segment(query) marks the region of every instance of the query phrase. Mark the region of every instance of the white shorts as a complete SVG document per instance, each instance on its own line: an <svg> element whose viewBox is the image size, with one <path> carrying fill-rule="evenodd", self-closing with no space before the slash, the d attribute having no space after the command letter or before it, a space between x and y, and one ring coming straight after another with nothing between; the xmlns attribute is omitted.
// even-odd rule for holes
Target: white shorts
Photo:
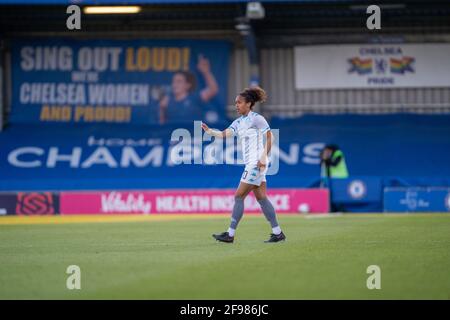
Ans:
<svg viewBox="0 0 450 320"><path fill-rule="evenodd" d="M267 167L262 171L259 170L256 165L246 165L240 181L241 181L245 183L260 186L262 182L266 182L266 173L268 169Z"/></svg>

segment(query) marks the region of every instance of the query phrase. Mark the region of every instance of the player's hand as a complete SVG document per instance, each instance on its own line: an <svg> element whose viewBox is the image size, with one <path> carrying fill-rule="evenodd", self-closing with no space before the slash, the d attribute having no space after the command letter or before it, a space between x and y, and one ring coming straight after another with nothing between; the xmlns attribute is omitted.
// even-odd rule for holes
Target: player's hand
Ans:
<svg viewBox="0 0 450 320"><path fill-rule="evenodd" d="M201 126L204 131L206 132L210 129L209 128L206 124L202 122Z"/></svg>
<svg viewBox="0 0 450 320"><path fill-rule="evenodd" d="M257 162L257 167L259 170L260 171L264 171L266 167L266 163L265 162L260 160L260 161Z"/></svg>

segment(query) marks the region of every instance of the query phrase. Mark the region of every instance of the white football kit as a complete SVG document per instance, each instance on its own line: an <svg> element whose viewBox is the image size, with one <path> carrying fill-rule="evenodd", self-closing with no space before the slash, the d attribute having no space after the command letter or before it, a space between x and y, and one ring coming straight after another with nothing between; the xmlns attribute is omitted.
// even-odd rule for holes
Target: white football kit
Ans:
<svg viewBox="0 0 450 320"><path fill-rule="evenodd" d="M266 161L266 166L263 172L257 168L257 163L261 158L264 151L263 137L270 129L270 128L265 118L256 112L250 111L247 116L242 116L233 121L233 122L229 127L233 132L233 134L238 136L241 141L242 152L245 165L244 172L240 181L250 184L260 186L262 182L266 181L266 174L269 166L268 159Z"/></svg>

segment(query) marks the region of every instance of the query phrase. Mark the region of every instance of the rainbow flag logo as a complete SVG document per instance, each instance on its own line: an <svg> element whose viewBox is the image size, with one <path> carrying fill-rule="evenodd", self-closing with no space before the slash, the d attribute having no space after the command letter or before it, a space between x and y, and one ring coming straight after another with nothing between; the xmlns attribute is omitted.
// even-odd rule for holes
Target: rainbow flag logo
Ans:
<svg viewBox="0 0 450 320"><path fill-rule="evenodd" d="M402 57L401 59L391 58L390 61L390 67L391 73L403 74L407 72L411 72L414 73L415 71L412 64L415 62L415 58L409 57Z"/></svg>
<svg viewBox="0 0 450 320"><path fill-rule="evenodd" d="M350 67L347 73L351 73L355 72L359 74L360 75L372 73L373 67L373 61L371 58L365 59L361 59L358 57L354 57L348 60Z"/></svg>

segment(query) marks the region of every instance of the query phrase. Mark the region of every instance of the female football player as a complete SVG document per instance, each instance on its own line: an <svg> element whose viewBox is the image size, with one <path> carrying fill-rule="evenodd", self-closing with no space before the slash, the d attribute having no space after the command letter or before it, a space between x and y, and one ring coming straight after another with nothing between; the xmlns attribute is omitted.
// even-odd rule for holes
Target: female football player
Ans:
<svg viewBox="0 0 450 320"><path fill-rule="evenodd" d="M235 201L231 218L231 224L227 231L220 234L212 234L215 239L222 242L233 243L236 229L243 215L244 209L244 199L252 190L266 218L270 223L272 228L272 232L269 239L264 242L275 242L284 241L286 238L278 223L275 211L273 206L267 197L266 192L266 174L268 167L268 156L271 150L272 136L269 125L263 116L251 110L257 102L264 102L266 99L266 92L258 86L246 89L237 96L235 100L235 104L237 111L241 116L232 122L232 124L225 130L221 131L209 128L206 124L202 123L203 130L210 135L221 138L237 135L241 139L243 157L245 168L238 188L235 193ZM265 144L263 142L263 135L267 136Z"/></svg>

